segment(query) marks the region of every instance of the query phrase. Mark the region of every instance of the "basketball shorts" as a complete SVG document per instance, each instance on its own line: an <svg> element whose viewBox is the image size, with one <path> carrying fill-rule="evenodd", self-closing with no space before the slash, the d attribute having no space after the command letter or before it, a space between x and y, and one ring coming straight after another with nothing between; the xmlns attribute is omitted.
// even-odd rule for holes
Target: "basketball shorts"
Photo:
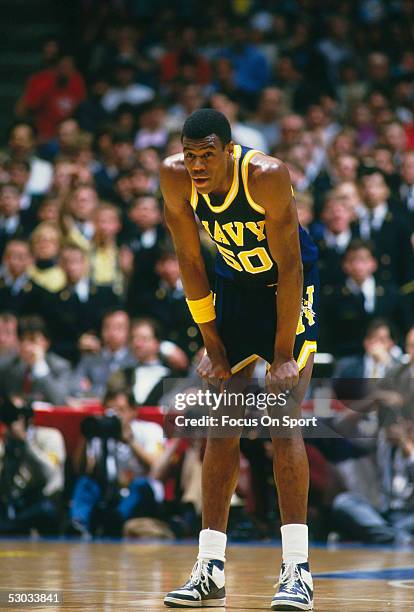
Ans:
<svg viewBox="0 0 414 612"><path fill-rule="evenodd" d="M225 347L233 374L260 357L271 364L274 358L274 348L277 319L276 306L276 286L266 286L262 287L242 286L217 275L216 280L216 293L215 302L217 327ZM308 270L304 270L304 281L301 311L297 327L294 355L300 370L304 368L311 353L317 351L319 279L317 265L313 264Z"/></svg>

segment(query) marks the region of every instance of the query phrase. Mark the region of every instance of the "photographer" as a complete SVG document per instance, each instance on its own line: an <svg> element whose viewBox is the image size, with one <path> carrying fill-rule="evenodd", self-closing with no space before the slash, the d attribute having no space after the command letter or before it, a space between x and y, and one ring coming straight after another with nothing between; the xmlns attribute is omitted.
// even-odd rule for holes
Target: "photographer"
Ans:
<svg viewBox="0 0 414 612"><path fill-rule="evenodd" d="M123 391L107 392L104 402L106 413L104 417L87 417L83 422L81 428L84 438L76 454L76 468L83 473L75 485L72 497L68 535L86 535L101 526L106 535L120 535L123 523L132 517L141 516L154 516L157 510L157 502L162 501L163 493L161 484L149 478L150 469L163 448L163 432L161 427L157 424L135 419L135 409L129 396Z"/></svg>
<svg viewBox="0 0 414 612"><path fill-rule="evenodd" d="M40 533L45 535L57 533L59 522L59 503L64 484L65 447L62 435L57 429L45 427L36 427L31 424L33 412L29 405L4 399L0 406L0 420L7 426L4 441L0 442L0 534L27 534L32 529L37 529Z"/></svg>

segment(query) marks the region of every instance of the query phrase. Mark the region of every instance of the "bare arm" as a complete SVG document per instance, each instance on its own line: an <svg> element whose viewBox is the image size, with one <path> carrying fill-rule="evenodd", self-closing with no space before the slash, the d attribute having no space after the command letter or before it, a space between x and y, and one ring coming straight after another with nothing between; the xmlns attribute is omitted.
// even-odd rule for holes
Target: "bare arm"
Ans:
<svg viewBox="0 0 414 612"><path fill-rule="evenodd" d="M210 289L204 262L201 253L200 239L197 225L193 211L189 202L191 190L191 183L184 167L180 167L178 156L174 156L164 161L161 169L160 178L161 189L165 204L165 217L167 225L171 233L179 262L184 291L188 299L195 300L206 297L209 293ZM223 345L217 330L215 320L199 325L206 349L210 356L221 361L225 354ZM225 363L221 365L225 370ZM215 372L218 378L222 377Z"/></svg>
<svg viewBox="0 0 414 612"><path fill-rule="evenodd" d="M282 364L293 359L293 352L302 299L303 285L303 272L300 249L297 212L292 195L290 176L286 166L276 159L264 156L255 156L255 167L252 172L251 191L253 198L265 209L266 231L269 248L278 269L278 281L276 302L277 314L277 327L275 345L275 355L274 364Z"/></svg>

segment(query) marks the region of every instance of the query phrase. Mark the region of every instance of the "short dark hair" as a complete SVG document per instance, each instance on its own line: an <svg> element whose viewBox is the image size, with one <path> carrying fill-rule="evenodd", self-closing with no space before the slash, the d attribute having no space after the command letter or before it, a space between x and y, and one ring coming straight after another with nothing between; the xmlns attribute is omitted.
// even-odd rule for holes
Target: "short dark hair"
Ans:
<svg viewBox="0 0 414 612"><path fill-rule="evenodd" d="M47 328L44 320L42 317L35 315L25 316L20 319L18 323L18 331L17 329L18 338L21 339L25 336L30 334L30 335L38 333L42 334L45 338L49 340L49 336Z"/></svg>
<svg viewBox="0 0 414 612"><path fill-rule="evenodd" d="M224 114L213 109L203 108L192 113L186 120L182 129L181 138L187 138L195 140L202 139L215 133L224 145L228 144L231 140L231 126Z"/></svg>
<svg viewBox="0 0 414 612"><path fill-rule="evenodd" d="M143 326L147 326L151 328L153 332L155 339L161 342L162 338L162 330L161 326L158 321L150 317L143 317L139 318L131 320L131 333L137 328Z"/></svg>
<svg viewBox="0 0 414 612"><path fill-rule="evenodd" d="M103 404L106 408L110 402L115 399L120 395L123 395L127 399L128 405L130 409L135 409L135 402L133 394L127 390L118 388L112 388L114 389L109 388L106 392L103 399Z"/></svg>
<svg viewBox="0 0 414 612"><path fill-rule="evenodd" d="M363 249L368 251L371 255L371 256L375 258L375 249L373 243L367 240L364 240L357 238L351 240L345 251L344 255L344 259L350 254Z"/></svg>

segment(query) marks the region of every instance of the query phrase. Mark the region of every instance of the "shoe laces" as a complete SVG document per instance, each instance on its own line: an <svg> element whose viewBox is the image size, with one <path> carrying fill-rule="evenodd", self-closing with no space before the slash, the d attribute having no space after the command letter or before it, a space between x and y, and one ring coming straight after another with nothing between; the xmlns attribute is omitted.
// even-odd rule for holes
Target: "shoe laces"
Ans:
<svg viewBox="0 0 414 612"><path fill-rule="evenodd" d="M204 593L208 589L209 577L208 569L208 564L205 560L199 559L195 564L192 570L190 578L190 583L195 586L200 584Z"/></svg>
<svg viewBox="0 0 414 612"><path fill-rule="evenodd" d="M288 592L293 592L295 585L296 581L300 579L299 569L296 563L291 561L285 564L282 574L278 583L281 587L283 585L284 589Z"/></svg>

